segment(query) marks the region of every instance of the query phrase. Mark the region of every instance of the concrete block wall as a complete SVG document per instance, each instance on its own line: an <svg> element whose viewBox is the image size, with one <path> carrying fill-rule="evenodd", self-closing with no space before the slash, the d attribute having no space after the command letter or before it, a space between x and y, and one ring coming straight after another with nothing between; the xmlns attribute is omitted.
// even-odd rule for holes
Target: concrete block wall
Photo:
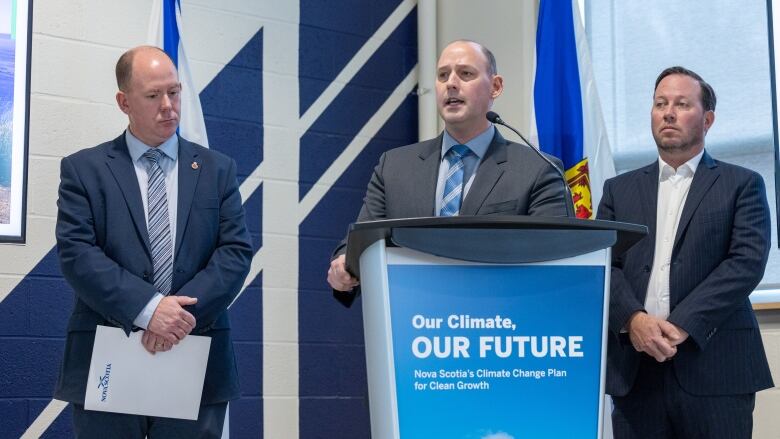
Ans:
<svg viewBox="0 0 780 439"><path fill-rule="evenodd" d="M417 122L416 98L410 93L416 85L416 2L395 0L284 1L214 0L182 0L187 48L196 85L202 99L211 147L235 157L239 165L240 183L257 252L247 286L230 311L244 397L231 405L231 433L233 437L368 438L368 422L360 309L344 309L332 300L323 279L330 252L356 214L371 170L382 150L416 140ZM117 136L127 123L115 105L114 62L126 48L145 42L152 0L99 1L95 0L36 0L33 23L31 117L26 245L0 245L0 436L71 437L69 411L51 398L73 294L62 280L53 251L59 158ZM512 57L536 14L532 3L514 9L511 1L501 7L503 12L459 0L438 3L439 44L464 36L485 42L498 56L501 73L511 80L496 109L522 127L527 125L526 101L531 66ZM780 387L758 394L755 415L755 438L779 438ZM771 311L758 314L775 379L780 381L780 314Z"/></svg>
<svg viewBox="0 0 780 439"><path fill-rule="evenodd" d="M320 105L315 101L331 83L344 81L339 75L351 61L349 53L358 52L363 64L337 97L300 139L301 162L299 196L306 207L309 198L321 193L322 181L332 181L332 166L339 166L349 153L360 166L349 166L301 224L299 246L299 342L298 349L300 369L300 437L369 437L367 397L360 302L348 310L335 302L323 281L322 259L329 259L332 250L343 237L346 225L356 218L367 182L381 152L417 136L417 98L410 94L416 83L416 10L413 3L374 4L369 15L350 8L336 9L317 1L303 1L301 5L300 48L300 112L306 116ZM360 48L378 32L386 33L386 37L373 54L363 54ZM347 151L331 147L350 142ZM361 113L356 109L368 107L377 111ZM364 144L362 151L353 151L356 144ZM368 125L376 134L363 131ZM384 24L390 20L394 23L390 28Z"/></svg>
<svg viewBox="0 0 780 439"><path fill-rule="evenodd" d="M210 146L237 159L239 183L256 252L245 288L230 310L243 398L230 404L231 437L367 437L368 427L360 308L344 309L331 299L324 278L331 251L355 217L372 167L385 149L416 141L417 102L412 92L416 84L416 10L414 1L389 0L321 2L317 1L183 0L184 41L204 111ZM72 307L72 293L60 274L54 251L54 231L60 158L117 136L128 123L115 104L114 64L122 51L146 41L152 1L38 0L34 4L27 237L25 245L0 245L0 437L72 437L70 413L66 405L51 398L61 356L66 322Z"/></svg>
<svg viewBox="0 0 780 439"><path fill-rule="evenodd" d="M30 127L28 166L27 241L25 245L0 245L0 389L0 429L3 437L19 437L47 406L57 415L47 420L45 432L50 437L69 437L69 415L59 416L61 405L50 401L62 352L65 323L73 303L70 289L62 279L53 253L57 190L59 179L59 161L62 156L116 136L127 123L114 105L115 86L112 80L112 63L132 41L144 41L151 1L113 4L89 1L60 2L40 0L34 4L31 70Z"/></svg>

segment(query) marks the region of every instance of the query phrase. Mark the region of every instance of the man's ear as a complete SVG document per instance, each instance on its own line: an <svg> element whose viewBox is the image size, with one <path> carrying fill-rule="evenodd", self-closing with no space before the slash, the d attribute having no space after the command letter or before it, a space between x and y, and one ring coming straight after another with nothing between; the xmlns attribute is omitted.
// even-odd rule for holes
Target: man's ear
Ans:
<svg viewBox="0 0 780 439"><path fill-rule="evenodd" d="M503 76L496 74L498 75L494 75L491 81L492 90L491 91L491 98L494 99L501 95L504 87L503 84Z"/></svg>
<svg viewBox="0 0 780 439"><path fill-rule="evenodd" d="M710 111L705 112L704 119L704 132L706 136L706 134L713 124L715 119L715 115L714 111L710 110Z"/></svg>
<svg viewBox="0 0 780 439"><path fill-rule="evenodd" d="M129 112L129 107L127 98L126 94L122 91L121 90L116 93L116 100L119 108L123 113L128 114Z"/></svg>

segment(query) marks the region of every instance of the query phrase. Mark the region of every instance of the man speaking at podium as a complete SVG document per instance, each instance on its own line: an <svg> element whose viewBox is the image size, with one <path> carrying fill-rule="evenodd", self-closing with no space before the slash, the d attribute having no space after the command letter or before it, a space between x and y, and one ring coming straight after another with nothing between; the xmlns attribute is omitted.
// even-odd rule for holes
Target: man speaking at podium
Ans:
<svg viewBox="0 0 780 439"><path fill-rule="evenodd" d="M503 91L503 79L497 72L495 57L487 48L473 41L459 40L448 45L441 53L437 66L436 93L438 111L445 124L445 131L436 138L390 150L383 154L374 170L357 221L436 216L471 215L521 215L566 216L571 202L564 188L565 183L554 168L529 147L505 140L485 117L494 101ZM345 241L334 252L327 278L337 300L349 307L356 296L357 281L345 268Z"/></svg>
<svg viewBox="0 0 780 439"><path fill-rule="evenodd" d="M63 274L75 293L75 306L69 322L62 368L54 397L73 403L74 431L77 438L220 438L227 401L239 397L238 377L232 346L227 308L243 286L253 253L236 178L236 164L231 158L178 137L181 86L175 66L164 51L146 45L129 50L120 57L116 67L118 107L129 117L129 128L115 139L62 159L56 231L58 254ZM197 421L84 410L85 392L97 325L120 327L128 334L134 329L145 328L141 343L151 353L168 351L191 333L212 338Z"/></svg>
<svg viewBox="0 0 780 439"><path fill-rule="evenodd" d="M704 137L714 122L716 98L713 89L698 74L678 66L664 70L657 79L651 115L652 132L659 154L658 162L606 181L598 218L648 225L650 234L624 254L613 258L611 284L606 392L614 397L613 430L616 438L751 438L755 392L773 386L757 322L748 297L763 277L770 244L770 219L763 179L753 171L713 159L704 148Z"/></svg>

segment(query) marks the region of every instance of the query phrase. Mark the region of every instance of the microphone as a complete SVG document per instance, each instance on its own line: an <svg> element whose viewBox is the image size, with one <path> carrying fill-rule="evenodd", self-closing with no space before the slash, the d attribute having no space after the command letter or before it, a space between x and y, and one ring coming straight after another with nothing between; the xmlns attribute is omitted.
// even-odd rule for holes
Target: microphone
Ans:
<svg viewBox="0 0 780 439"><path fill-rule="evenodd" d="M544 154L527 140L520 132L508 124L494 111L488 111L486 114L486 119L492 123L504 126L512 131L520 137L526 145L553 168L558 174L563 184L569 202L566 203L567 213L569 217L577 217L573 210L573 198L570 187L567 183L564 172Z"/></svg>

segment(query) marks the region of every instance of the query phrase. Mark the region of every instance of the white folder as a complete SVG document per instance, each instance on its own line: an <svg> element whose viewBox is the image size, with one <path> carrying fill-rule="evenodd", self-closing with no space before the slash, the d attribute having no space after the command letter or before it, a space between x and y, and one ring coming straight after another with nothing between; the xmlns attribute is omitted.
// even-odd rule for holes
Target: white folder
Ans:
<svg viewBox="0 0 780 439"><path fill-rule="evenodd" d="M195 420L198 416L210 346L210 337L188 335L169 351L152 354L145 349L140 341L144 331L132 332L129 337L119 328L98 326L91 360L84 405L85 409L139 415Z"/></svg>

